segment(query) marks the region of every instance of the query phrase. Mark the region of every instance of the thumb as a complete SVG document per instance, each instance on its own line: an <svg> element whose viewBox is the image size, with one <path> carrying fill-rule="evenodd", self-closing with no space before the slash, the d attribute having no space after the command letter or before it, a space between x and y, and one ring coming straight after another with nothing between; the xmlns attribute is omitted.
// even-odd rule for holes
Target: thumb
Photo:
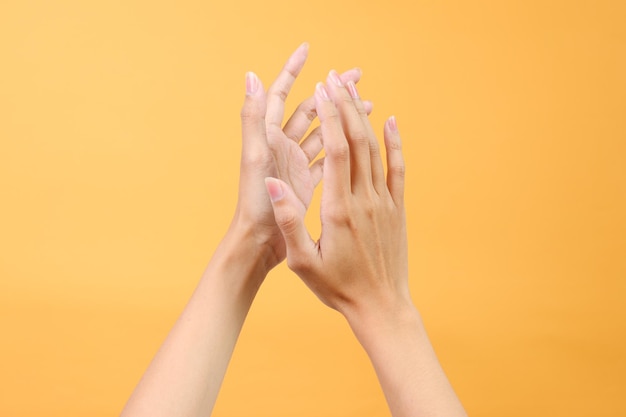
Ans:
<svg viewBox="0 0 626 417"><path fill-rule="evenodd" d="M287 261L290 268L297 272L310 266L315 257L315 253L314 249L315 245L308 232L304 223L304 218L306 209L289 185L279 179L267 177L265 181L267 191L273 206L275 220L282 234L285 241L287 252Z"/></svg>

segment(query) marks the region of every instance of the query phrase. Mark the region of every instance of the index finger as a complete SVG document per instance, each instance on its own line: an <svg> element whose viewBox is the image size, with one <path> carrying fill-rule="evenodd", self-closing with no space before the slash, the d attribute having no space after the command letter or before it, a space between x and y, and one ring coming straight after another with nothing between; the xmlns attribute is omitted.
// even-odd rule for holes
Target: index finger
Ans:
<svg viewBox="0 0 626 417"><path fill-rule="evenodd" d="M309 48L308 43L302 43L294 52L287 61L280 73L268 91L268 96L266 122L268 126L276 126L280 129L284 115L285 101L294 82L303 67L307 57Z"/></svg>
<svg viewBox="0 0 626 417"><path fill-rule="evenodd" d="M317 116L316 109L315 98L312 96L303 101L296 109L294 113L289 118L284 126L283 131L286 136L296 142L300 142L316 117ZM351 81L355 83L358 83L361 77L361 70L358 68L354 68L345 72L340 75L341 80L346 83Z"/></svg>
<svg viewBox="0 0 626 417"><path fill-rule="evenodd" d="M342 127L341 117L339 111L330 97L328 91L322 83L318 83L316 87L315 98L317 111L320 121L320 128L322 133L325 152L324 167L323 173L324 179L324 187L334 199L342 200L351 193L350 149Z"/></svg>

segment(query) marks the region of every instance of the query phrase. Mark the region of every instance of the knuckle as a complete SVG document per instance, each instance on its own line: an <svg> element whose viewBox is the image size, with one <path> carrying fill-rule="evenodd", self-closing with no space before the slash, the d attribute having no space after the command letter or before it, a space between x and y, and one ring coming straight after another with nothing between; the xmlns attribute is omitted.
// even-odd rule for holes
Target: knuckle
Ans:
<svg viewBox="0 0 626 417"><path fill-rule="evenodd" d="M340 103L347 105L354 106L354 99L346 93L347 94L341 94L341 96L339 99Z"/></svg>
<svg viewBox="0 0 626 417"><path fill-rule="evenodd" d="M369 143L369 148L370 154L372 158L380 158L380 149L377 141L375 140L370 140Z"/></svg>
<svg viewBox="0 0 626 417"><path fill-rule="evenodd" d="M287 91L283 88L278 86L274 87L272 87L269 92L269 95L275 96L279 98L282 101L286 101L288 95Z"/></svg>
<svg viewBox="0 0 626 417"><path fill-rule="evenodd" d="M388 139L386 147L387 146L390 150L396 151L400 151L402 150L402 146L401 141L395 138L393 138L389 140Z"/></svg>
<svg viewBox="0 0 626 417"><path fill-rule="evenodd" d="M360 146L365 146L363 145L369 144L370 140L368 136L367 132L366 132L362 130L358 130L353 133L350 138L352 142Z"/></svg>
<svg viewBox="0 0 626 417"><path fill-rule="evenodd" d="M338 162L347 162L350 158L350 151L349 146L345 141L340 143L332 144L326 144L327 149L326 150L327 156Z"/></svg>
<svg viewBox="0 0 626 417"><path fill-rule="evenodd" d="M341 123L341 121L339 113L335 106L331 104L329 105L322 109L324 110L320 112L320 119L328 123L339 124Z"/></svg>
<svg viewBox="0 0 626 417"><path fill-rule="evenodd" d="M254 105L250 103L245 103L241 109L240 114L241 119L244 121L250 121L255 120L259 118L259 113L258 108Z"/></svg>
<svg viewBox="0 0 626 417"><path fill-rule="evenodd" d="M373 220L376 216L377 212L377 208L375 204L370 200L362 206L362 207L364 214L368 220Z"/></svg>
<svg viewBox="0 0 626 417"><path fill-rule="evenodd" d="M400 163L392 165L389 169L390 171L394 176L401 178L404 178L406 175L406 168L404 164L403 163Z"/></svg>
<svg viewBox="0 0 626 417"><path fill-rule="evenodd" d="M290 62L289 62L283 67L283 71L293 80L295 80L297 77L299 73L299 70L298 70L291 65L290 66Z"/></svg>
<svg viewBox="0 0 626 417"><path fill-rule="evenodd" d="M321 131L319 127L316 127L316 128L312 130L305 140L306 140L313 143L319 144L323 144L323 137Z"/></svg>
<svg viewBox="0 0 626 417"><path fill-rule="evenodd" d="M317 116L317 112L313 102L309 102L305 101L306 102L303 102L297 107L296 112L302 113L305 116L308 121L313 122Z"/></svg>
<svg viewBox="0 0 626 417"><path fill-rule="evenodd" d="M285 135L291 140L295 142L299 142L301 138L296 134L294 133L290 133Z"/></svg>
<svg viewBox="0 0 626 417"><path fill-rule="evenodd" d="M299 226L299 220L295 213L289 210L290 211L285 211L276 216L276 222L280 227L283 233L288 236L294 234L297 230Z"/></svg>
<svg viewBox="0 0 626 417"><path fill-rule="evenodd" d="M246 169L250 168L254 169L256 167L265 167L273 163L273 157L270 152L262 151L253 152L244 150L241 156L241 160L242 168Z"/></svg>
<svg viewBox="0 0 626 417"><path fill-rule="evenodd" d="M367 112L364 106L360 101L357 106L356 106L358 114L363 118L366 118L367 116Z"/></svg>

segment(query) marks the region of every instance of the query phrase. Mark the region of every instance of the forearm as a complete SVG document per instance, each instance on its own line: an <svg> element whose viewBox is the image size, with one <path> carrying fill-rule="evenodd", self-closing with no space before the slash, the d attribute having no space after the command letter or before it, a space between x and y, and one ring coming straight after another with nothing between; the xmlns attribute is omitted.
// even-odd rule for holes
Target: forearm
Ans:
<svg viewBox="0 0 626 417"><path fill-rule="evenodd" d="M209 416L212 410L237 339L248 311L258 288L265 274L264 267L260 266L258 247L249 246L235 233L229 233L215 253L190 300L138 385L122 413L122 417L159 416Z"/></svg>
<svg viewBox="0 0 626 417"><path fill-rule="evenodd" d="M420 314L413 305L408 304L383 311L354 312L345 316L358 339L366 351L376 371L393 417L467 416L442 369L426 333Z"/></svg>

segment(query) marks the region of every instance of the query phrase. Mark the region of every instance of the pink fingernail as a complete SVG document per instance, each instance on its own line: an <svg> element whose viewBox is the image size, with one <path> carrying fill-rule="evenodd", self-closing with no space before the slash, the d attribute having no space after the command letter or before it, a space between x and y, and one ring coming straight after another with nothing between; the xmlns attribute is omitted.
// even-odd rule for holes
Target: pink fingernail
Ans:
<svg viewBox="0 0 626 417"><path fill-rule="evenodd" d="M251 72L247 72L246 75L246 95L251 95L255 94L258 88L259 81L258 78L255 73Z"/></svg>
<svg viewBox="0 0 626 417"><path fill-rule="evenodd" d="M316 90L321 96L324 100L329 101L330 101L330 98L328 93L323 83L319 82L318 82L316 86Z"/></svg>
<svg viewBox="0 0 626 417"><path fill-rule="evenodd" d="M398 131L397 126L397 122L395 116L391 116L388 120L390 129L395 132L397 132Z"/></svg>
<svg viewBox="0 0 626 417"><path fill-rule="evenodd" d="M284 195L284 192L280 183L277 179L268 176L265 180L266 188L272 202L276 202L282 199Z"/></svg>
<svg viewBox="0 0 626 417"><path fill-rule="evenodd" d="M329 73L329 76L334 83L339 87L343 87L343 85L340 78L338 74L335 70L331 70Z"/></svg>
<svg viewBox="0 0 626 417"><path fill-rule="evenodd" d="M352 81L348 81L347 86L348 91L350 95L353 99L357 99L359 98L358 91L357 91L355 83Z"/></svg>

